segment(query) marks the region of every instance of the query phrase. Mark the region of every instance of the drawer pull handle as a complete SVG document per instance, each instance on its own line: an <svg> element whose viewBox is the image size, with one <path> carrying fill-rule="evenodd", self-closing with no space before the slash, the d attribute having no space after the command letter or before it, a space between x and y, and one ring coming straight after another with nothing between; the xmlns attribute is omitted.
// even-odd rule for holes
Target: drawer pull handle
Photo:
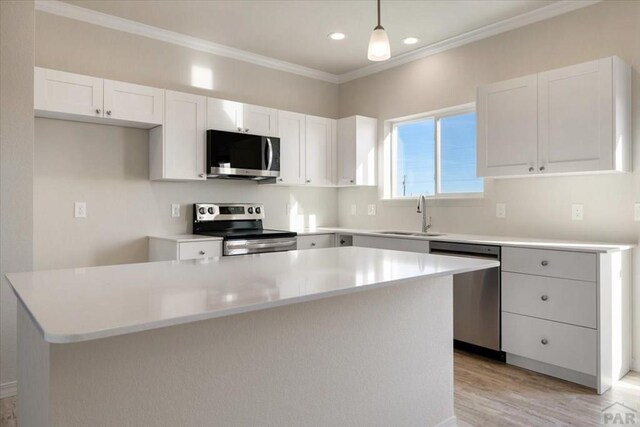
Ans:
<svg viewBox="0 0 640 427"><path fill-rule="evenodd" d="M201 255L205 255L207 253L204 251L199 251L200 256Z"/></svg>
<svg viewBox="0 0 640 427"><path fill-rule="evenodd" d="M541 341L542 346L543 345L547 345L548 344L548 340L543 338Z"/></svg>
<svg viewBox="0 0 640 427"><path fill-rule="evenodd" d="M541 298L542 301L548 301L549 297L546 295L542 295Z"/></svg>
<svg viewBox="0 0 640 427"><path fill-rule="evenodd" d="M550 263L546 260L543 260L541 263L542 266L546 266Z"/></svg>
<svg viewBox="0 0 640 427"><path fill-rule="evenodd" d="M315 247L316 245L315 241L314 243L313 241L311 244L312 247Z"/></svg>

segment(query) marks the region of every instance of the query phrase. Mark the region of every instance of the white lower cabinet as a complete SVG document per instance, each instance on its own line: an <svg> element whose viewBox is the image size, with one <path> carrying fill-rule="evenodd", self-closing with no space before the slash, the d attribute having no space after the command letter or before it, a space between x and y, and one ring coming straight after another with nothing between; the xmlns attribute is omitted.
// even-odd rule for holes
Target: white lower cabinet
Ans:
<svg viewBox="0 0 640 427"><path fill-rule="evenodd" d="M335 247L335 234L316 234L314 235L301 235L297 236L297 249L300 250L311 249L328 248Z"/></svg>
<svg viewBox="0 0 640 427"><path fill-rule="evenodd" d="M502 247L502 289L501 293L502 327L502 349L507 355L507 363L595 388L601 395L630 370L631 350L629 328L631 324L630 289L630 251L615 253L589 253L569 251L510 247Z"/></svg>
<svg viewBox="0 0 640 427"><path fill-rule="evenodd" d="M149 261L187 260L192 259L201 259L222 256L222 240L218 239L214 240L188 239L183 239L179 237L173 238L165 238L149 237Z"/></svg>
<svg viewBox="0 0 640 427"><path fill-rule="evenodd" d="M383 237L360 235L353 235L353 246L404 251L428 253L429 251L429 245L427 240L407 239L391 237Z"/></svg>

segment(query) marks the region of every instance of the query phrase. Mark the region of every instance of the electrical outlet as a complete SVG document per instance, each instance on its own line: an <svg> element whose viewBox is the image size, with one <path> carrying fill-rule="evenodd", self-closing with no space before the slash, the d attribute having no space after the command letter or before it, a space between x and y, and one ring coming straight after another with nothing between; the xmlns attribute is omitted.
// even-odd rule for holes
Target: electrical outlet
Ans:
<svg viewBox="0 0 640 427"><path fill-rule="evenodd" d="M356 215L357 213L357 206L354 204L352 204L351 207L351 215Z"/></svg>
<svg viewBox="0 0 640 427"><path fill-rule="evenodd" d="M74 217L77 218L86 218L87 216L87 211L86 202L75 202L74 207Z"/></svg>
<svg viewBox="0 0 640 427"><path fill-rule="evenodd" d="M571 216L573 221L582 221L584 217L584 208L583 204L572 204L571 209Z"/></svg>
<svg viewBox="0 0 640 427"><path fill-rule="evenodd" d="M368 205L367 214L370 215L376 215L376 205L374 204L370 204Z"/></svg>
<svg viewBox="0 0 640 427"><path fill-rule="evenodd" d="M496 217L499 218L506 218L506 204L504 203L496 203Z"/></svg>
<svg viewBox="0 0 640 427"><path fill-rule="evenodd" d="M634 220L636 221L640 221L640 203L635 203L634 206Z"/></svg>
<svg viewBox="0 0 640 427"><path fill-rule="evenodd" d="M171 214L173 218L177 218L180 217L180 204L171 204Z"/></svg>

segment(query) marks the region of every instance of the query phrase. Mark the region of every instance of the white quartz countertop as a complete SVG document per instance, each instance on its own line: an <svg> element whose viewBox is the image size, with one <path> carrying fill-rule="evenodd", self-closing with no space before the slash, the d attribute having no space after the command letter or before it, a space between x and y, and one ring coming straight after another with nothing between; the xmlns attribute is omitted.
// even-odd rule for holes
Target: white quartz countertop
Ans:
<svg viewBox="0 0 640 427"><path fill-rule="evenodd" d="M498 246L527 247L543 249L577 251L578 252L608 253L631 249L637 245L626 243L588 242L520 237L479 235L473 235L450 233L437 231L438 236L403 235L383 233L384 230L375 230L353 229L334 227L321 227L312 229L294 230L300 235L308 235L334 233L365 235L380 237L435 241L469 243L497 245Z"/></svg>
<svg viewBox="0 0 640 427"><path fill-rule="evenodd" d="M445 276L499 266L496 261L354 247L343 247L182 261L173 261L7 274L8 279L17 295L42 333L45 340L51 343L73 343L215 318L399 284L413 279Z"/></svg>
<svg viewBox="0 0 640 427"><path fill-rule="evenodd" d="M194 242L207 241L219 241L223 240L222 237L214 236L199 235L189 234L182 234L180 235L158 236L148 236L149 239L154 239L165 240L178 243Z"/></svg>

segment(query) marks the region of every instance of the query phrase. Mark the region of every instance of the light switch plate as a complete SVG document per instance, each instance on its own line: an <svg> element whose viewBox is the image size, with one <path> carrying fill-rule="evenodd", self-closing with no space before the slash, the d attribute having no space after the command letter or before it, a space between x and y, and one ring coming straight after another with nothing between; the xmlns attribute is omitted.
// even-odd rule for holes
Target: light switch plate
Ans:
<svg viewBox="0 0 640 427"><path fill-rule="evenodd" d="M582 221L584 217L584 208L583 204L572 204L571 211L571 216L573 221Z"/></svg>
<svg viewBox="0 0 640 427"><path fill-rule="evenodd" d="M173 218L177 218L180 217L180 204L171 204L171 214Z"/></svg>
<svg viewBox="0 0 640 427"><path fill-rule="evenodd" d="M357 206L354 204L352 204L351 207L351 215L356 215L357 213Z"/></svg>
<svg viewBox="0 0 640 427"><path fill-rule="evenodd" d="M506 218L506 204L504 203L496 203L496 217L499 218Z"/></svg>
<svg viewBox="0 0 640 427"><path fill-rule="evenodd" d="M370 215L376 215L376 205L374 204L370 204L368 205L367 214Z"/></svg>
<svg viewBox="0 0 640 427"><path fill-rule="evenodd" d="M74 217L77 218L86 218L87 216L87 211L86 202L75 202L74 205Z"/></svg>
<svg viewBox="0 0 640 427"><path fill-rule="evenodd" d="M635 203L634 206L634 220L636 221L640 221L640 203Z"/></svg>

